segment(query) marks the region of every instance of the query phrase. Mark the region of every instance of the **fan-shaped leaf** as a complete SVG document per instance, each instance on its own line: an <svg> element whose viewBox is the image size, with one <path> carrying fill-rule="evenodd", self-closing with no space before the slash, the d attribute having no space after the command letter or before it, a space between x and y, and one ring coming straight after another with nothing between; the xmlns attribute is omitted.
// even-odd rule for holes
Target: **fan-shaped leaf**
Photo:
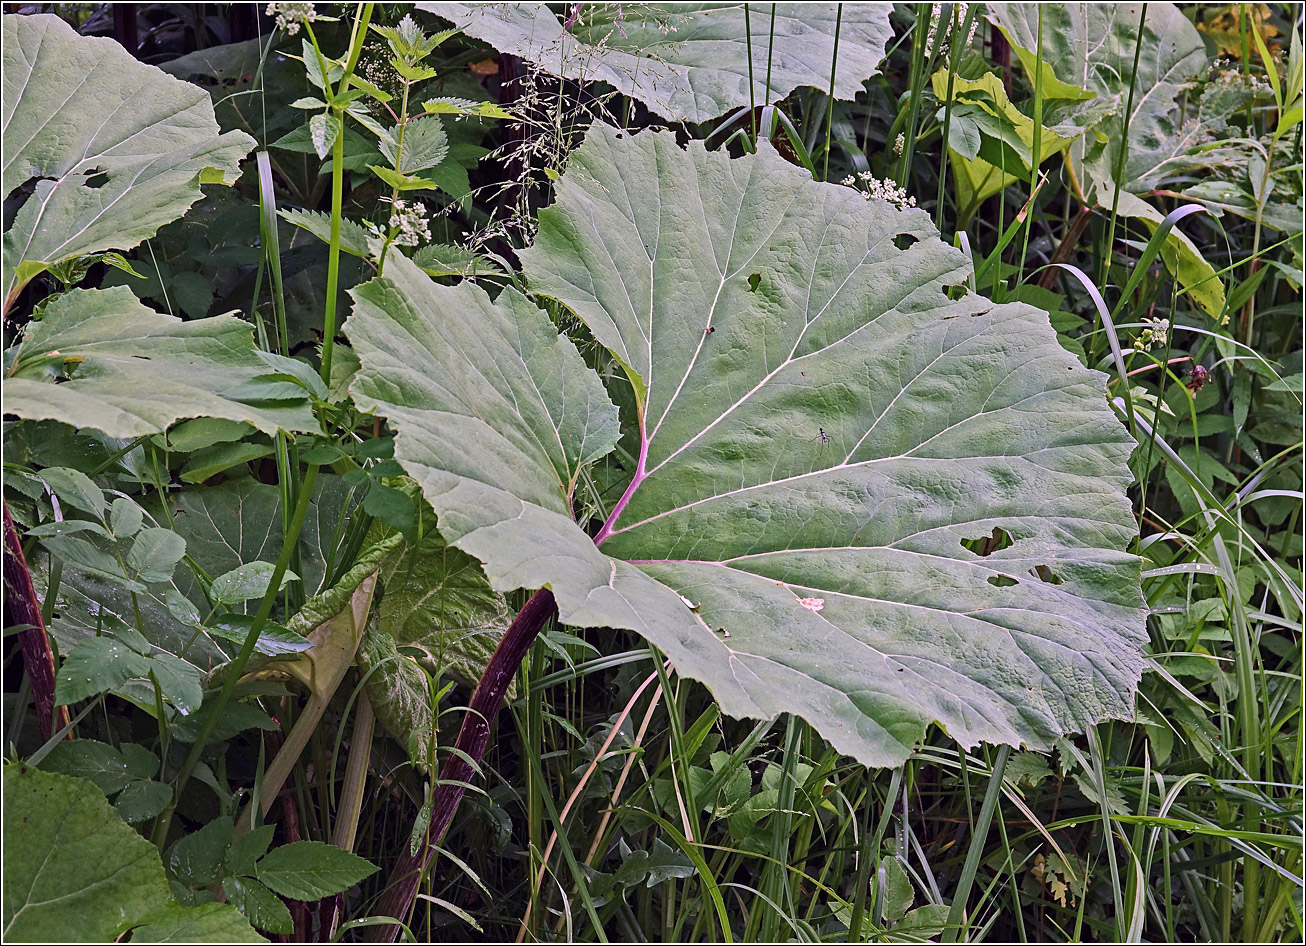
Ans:
<svg viewBox="0 0 1306 946"><path fill-rule="evenodd" d="M871 765L898 764L932 722L968 746L983 741L1040 746L1102 718L1127 716L1141 668L1142 619L1138 560L1125 552L1136 529L1127 498L1129 440L1105 402L1102 376L1085 369L1058 345L1045 313L1022 304L997 306L977 296L948 297L969 273L964 256L943 244L924 213L864 199L852 189L816 183L769 148L736 161L693 142L684 152L670 133L629 134L598 125L572 159L533 247L520 255L533 289L566 302L625 367L635 390L642 449L631 484L594 542L570 519L570 470L540 455L590 458L612 442L551 421L597 380L590 372L568 377L560 403L556 369L520 338L546 328L545 317L509 289L494 305L475 286L437 287L399 257L383 277L358 288L348 331L363 364L352 388L361 407L382 411L397 430L395 455L421 485L450 544L480 558L495 589L550 587L567 624L631 628L666 650L681 674L702 680L732 716L799 713L836 747Z"/></svg>
<svg viewBox="0 0 1306 946"><path fill-rule="evenodd" d="M3 188L6 202L25 184L35 185L4 234L3 290L7 302L36 274L61 261L110 249L129 250L184 213L201 195L201 183L235 183L239 162L255 143L246 133L235 131L220 135L209 94L137 60L111 39L82 37L55 15L5 15L3 19L4 157Z"/></svg>
<svg viewBox="0 0 1306 946"><path fill-rule="evenodd" d="M5 412L27 419L52 419L78 427L94 427L111 437L130 438L161 432L177 420L202 416L249 422L264 432L316 430L317 423L307 405L291 402L251 405L223 396L234 386L266 372L266 367L255 357L252 325L230 315L185 322L147 308L124 286L105 290L73 290L50 303L42 320L30 322L4 383ZM61 383L49 383L55 370L70 376Z"/></svg>
<svg viewBox="0 0 1306 946"><path fill-rule="evenodd" d="M437 14L501 51L524 58L557 76L607 82L669 120L702 122L741 106L778 102L800 85L829 89L838 11L835 4L785 3L755 7L751 17L751 45L744 5L736 3L651 4L585 3L565 25L542 3L418 3L418 8ZM841 5L835 97L852 100L861 90L863 80L877 74L891 30L888 4L862 3ZM768 47L774 25L774 54ZM750 96L750 45L753 89Z"/></svg>

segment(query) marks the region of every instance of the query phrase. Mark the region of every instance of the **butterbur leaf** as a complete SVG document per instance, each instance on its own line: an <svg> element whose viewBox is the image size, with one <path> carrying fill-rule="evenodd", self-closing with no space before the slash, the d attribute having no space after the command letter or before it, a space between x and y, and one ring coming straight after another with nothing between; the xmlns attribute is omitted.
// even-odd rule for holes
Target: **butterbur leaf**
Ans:
<svg viewBox="0 0 1306 946"><path fill-rule="evenodd" d="M5 836L3 875L3 928L6 942L115 942L131 931L131 942L257 942L262 940L231 905L211 904L188 910L172 900L158 851L120 818L91 783L20 764L4 766L3 789Z"/></svg>
<svg viewBox="0 0 1306 946"><path fill-rule="evenodd" d="M553 326L510 288L493 305L477 286L437 286L401 258L358 290L347 331L363 365L352 386L358 406L383 414L396 432L395 456L421 487L449 544L479 558L494 589L551 588L564 624L633 629L664 650L680 674L705 682L725 712L735 716L802 715L836 748L871 766L899 765L932 723L968 747L982 741L1039 747L1103 719L1130 716L1145 640L1138 560L1125 551L1137 533L1127 496L1131 441L1104 400L1104 376L1084 368L1057 343L1046 313L1021 303L1001 305L958 291L970 274L965 256L942 243L925 212L864 199L851 189L817 182L762 143L757 154L736 159L657 131L636 135L597 124L572 157L532 247L520 254L531 289L567 304L622 365L632 385L641 448L631 484L594 540L572 520L569 498L577 464L602 455L615 441L593 372L532 338ZM1011 540L985 557L963 544L996 532Z"/></svg>
<svg viewBox="0 0 1306 946"><path fill-rule="evenodd" d="M3 24L4 140L3 190L6 202L27 183L35 188L18 209L4 235L3 292L7 307L28 279L59 262L111 249L130 250L178 217L202 196L201 183L235 183L239 162L255 142L241 130L220 134L210 97L201 87L169 77L154 66L143 64L110 39L80 36L56 15L4 15Z"/></svg>
<svg viewBox="0 0 1306 946"><path fill-rule="evenodd" d="M654 112L673 121L703 122L754 101L759 105L777 102L801 85L829 90L832 60L836 62L835 96L852 100L862 89L862 81L876 74L892 31L889 21L890 4L862 3L845 5L781 3L754 13L750 40L744 6L733 3L679 4L588 4L564 25L546 5L529 3L419 3L417 7L449 20L465 32L503 52L529 60L548 73L583 81L600 80L645 103ZM774 56L768 46L774 13Z"/></svg>
<svg viewBox="0 0 1306 946"><path fill-rule="evenodd" d="M1093 4L1059 4L1042 8L1032 4L996 3L986 5L989 18L1005 32L1027 72L1035 73L1041 35L1043 68L1051 68L1060 82L1044 90L1045 98L1085 98L1085 91L1098 93L1092 103L1099 117L1103 137L1086 139L1084 157L1091 162L1096 151L1107 156L1103 164L1114 172L1122 143L1131 88L1135 91L1129 113L1125 179L1121 184L1135 180L1158 163L1157 158L1177 131L1184 115L1178 99L1194 77L1206 73L1208 62L1202 37L1187 16L1172 3L1148 3L1140 39L1141 4L1129 3Z"/></svg>
<svg viewBox="0 0 1306 946"><path fill-rule="evenodd" d="M318 428L306 401L297 405L250 406L224 397L223 392L267 370L254 355L253 326L232 315L185 321L147 309L125 286L102 290L73 290L49 304L42 319L29 323L4 382L5 411L31 420L52 419L78 427L93 427L111 437L126 439L162 432L176 421L201 416L248 422L269 435L279 430L314 430ZM64 382L51 385L47 369L52 363L70 376Z"/></svg>
<svg viewBox="0 0 1306 946"><path fill-rule="evenodd" d="M347 890L376 871L376 867L363 858L326 843L309 841L300 841L275 848L258 862L257 879L277 894L291 899L310 901Z"/></svg>

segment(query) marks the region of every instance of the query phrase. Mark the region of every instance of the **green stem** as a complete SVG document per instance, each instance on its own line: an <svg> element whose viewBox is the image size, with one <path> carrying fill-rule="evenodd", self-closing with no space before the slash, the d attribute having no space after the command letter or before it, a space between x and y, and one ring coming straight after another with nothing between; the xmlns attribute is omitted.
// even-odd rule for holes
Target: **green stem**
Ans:
<svg viewBox="0 0 1306 946"><path fill-rule="evenodd" d="M1001 794L1002 779L1012 748L1004 745L999 748L979 815L974 827L967 855L948 915L941 941L947 943L957 942L966 921L966 906L985 846L984 842Z"/></svg>
<svg viewBox="0 0 1306 946"><path fill-rule="evenodd" d="M241 649L229 666L222 689L208 709L208 714L185 760L178 776L172 800L157 821L152 836L153 843L160 848L165 843L176 806L217 725L248 662L252 656L259 636L270 615L284 576L298 542L320 467L309 466L302 485L289 531L275 565L270 582Z"/></svg>

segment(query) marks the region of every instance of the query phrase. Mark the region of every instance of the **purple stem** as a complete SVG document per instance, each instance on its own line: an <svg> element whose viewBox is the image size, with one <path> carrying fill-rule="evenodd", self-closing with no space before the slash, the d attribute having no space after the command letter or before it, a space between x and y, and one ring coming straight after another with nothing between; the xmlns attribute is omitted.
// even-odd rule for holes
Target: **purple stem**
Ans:
<svg viewBox="0 0 1306 946"><path fill-rule="evenodd" d="M593 540L596 546L600 546L613 532L616 521L636 491L648 474L646 470L649 442L646 432L644 417L641 410L640 422L640 449L635 473L630 483Z"/></svg>
<svg viewBox="0 0 1306 946"><path fill-rule="evenodd" d="M21 543L6 503L3 507L4 539L3 572L5 591L5 606L13 625L28 625L18 636L25 665L29 678L42 737L48 741L56 725L61 728L69 722L67 707L55 708L55 674L54 659L38 600L22 550Z"/></svg>
<svg viewBox="0 0 1306 946"><path fill-rule="evenodd" d="M410 854L407 845L391 872L391 880L375 911L379 915L405 919L415 899L419 884L437 844L442 838L488 744L491 725L501 707L506 691L538 633L557 610L553 594L547 588L536 591L507 630L478 683L456 741L456 751L446 759L434 792L431 818L426 835L416 854ZM374 942L393 942L399 934L399 926L391 924L371 928L369 939Z"/></svg>

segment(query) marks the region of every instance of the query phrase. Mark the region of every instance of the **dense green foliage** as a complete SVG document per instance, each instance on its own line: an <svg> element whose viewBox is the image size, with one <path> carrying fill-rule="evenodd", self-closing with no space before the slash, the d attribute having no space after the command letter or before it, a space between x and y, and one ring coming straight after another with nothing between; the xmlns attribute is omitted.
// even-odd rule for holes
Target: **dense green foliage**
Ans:
<svg viewBox="0 0 1306 946"><path fill-rule="evenodd" d="M1035 4L288 4L31 6L4 17L5 938L248 940L255 936L523 940L1293 940L1302 937L1303 58L1300 7Z"/></svg>

